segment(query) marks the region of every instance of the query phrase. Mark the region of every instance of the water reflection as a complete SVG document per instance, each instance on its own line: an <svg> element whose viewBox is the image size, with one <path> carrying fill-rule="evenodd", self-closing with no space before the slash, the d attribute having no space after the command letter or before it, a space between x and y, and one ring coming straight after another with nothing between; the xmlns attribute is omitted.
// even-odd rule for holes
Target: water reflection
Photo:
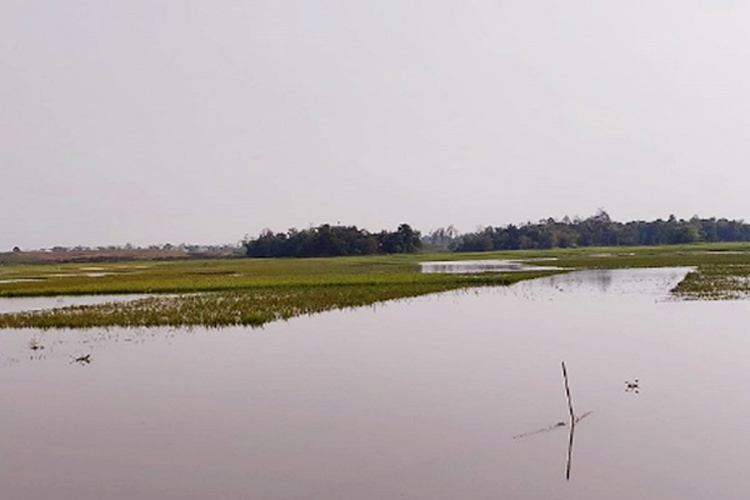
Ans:
<svg viewBox="0 0 750 500"><path fill-rule="evenodd" d="M577 424L592 414L594 411L588 411L577 417L569 423L561 421L546 427L514 436L513 439L526 438L567 428L568 430L568 444L566 452L566 467L565 478L569 481L571 477L572 461L574 442L574 435Z"/></svg>
<svg viewBox="0 0 750 500"><path fill-rule="evenodd" d="M549 279L553 287L559 291L571 291L584 288L590 290L608 292L614 281L612 270L598 270L597 269L584 271L569 273L570 276L556 275L550 276Z"/></svg>
<svg viewBox="0 0 750 500"><path fill-rule="evenodd" d="M462 261L444 261L426 262L420 263L421 273L436 273L459 274L481 273L492 272L516 272L532 270L560 270L561 268L550 266L539 266L526 264L529 261L509 260L475 260L473 261L466 260Z"/></svg>
<svg viewBox="0 0 750 500"><path fill-rule="evenodd" d="M576 424L574 419L571 423L569 432L569 436L567 452L566 469L566 480L569 481L571 476L573 451L574 436Z"/></svg>
<svg viewBox="0 0 750 500"><path fill-rule="evenodd" d="M29 359L32 361L37 361L41 360L46 359L46 348L41 339L36 336L32 336L27 343L27 347L30 352ZM11 357L9 359L9 363L19 362L19 358Z"/></svg>
<svg viewBox="0 0 750 500"><path fill-rule="evenodd" d="M575 429L577 424L587 417L591 415L594 411L588 411L577 417L573 408L566 366L563 361L562 366L566 398L568 403L569 417L569 422L560 421L554 424L539 429L514 436L513 439L525 438L542 434L565 428L569 428L568 437L568 443L566 457L566 469L565 476L568 482L571 477L573 450Z"/></svg>
<svg viewBox="0 0 750 500"><path fill-rule="evenodd" d="M14 356L26 362L0 368L0 427L4 432L0 453L2 494L8 498L136 498L140 500L234 498L327 500L332 498L441 500L472 499L594 500L744 498L750 486L744 467L750 462L750 436L746 431L750 400L741 397L750 383L750 341L745 320L750 314L750 302L717 303L664 301L686 271L668 270L613 271L605 292L594 274L549 278L506 287L433 295L356 310L338 311L269 324L264 329L178 330L2 331L0 356ZM559 369L561 358L571 370L570 391L575 398L575 420L569 421ZM648 381L648 389L636 398L624 391L636 376ZM34 337L44 349L31 350L28 341ZM43 352L44 363L27 361ZM544 426L511 439L516 433Z"/></svg>
<svg viewBox="0 0 750 500"><path fill-rule="evenodd" d="M111 302L124 302L149 297L149 295L139 294L129 294L125 295L95 295L73 296L37 297L0 298L0 313L5 313L31 311L81 305L90 305L101 304Z"/></svg>

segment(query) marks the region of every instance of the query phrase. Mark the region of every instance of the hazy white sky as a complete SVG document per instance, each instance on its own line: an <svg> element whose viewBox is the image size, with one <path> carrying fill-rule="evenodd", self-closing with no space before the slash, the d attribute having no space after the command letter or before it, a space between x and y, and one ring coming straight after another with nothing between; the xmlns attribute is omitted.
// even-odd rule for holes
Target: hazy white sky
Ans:
<svg viewBox="0 0 750 500"><path fill-rule="evenodd" d="M602 206L617 220L700 216L750 217L750 2L726 0L571 0L560 1L256 0L3 0L0 4L0 250L76 244L232 243L267 226L277 231L327 222L353 224L375 231L407 222L424 231L454 223L460 230L568 215L589 216Z"/></svg>

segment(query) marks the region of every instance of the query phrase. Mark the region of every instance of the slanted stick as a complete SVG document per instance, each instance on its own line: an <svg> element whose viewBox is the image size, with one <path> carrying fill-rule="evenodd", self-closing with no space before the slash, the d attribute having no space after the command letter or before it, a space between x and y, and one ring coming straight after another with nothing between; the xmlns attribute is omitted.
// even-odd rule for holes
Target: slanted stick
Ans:
<svg viewBox="0 0 750 500"><path fill-rule="evenodd" d="M562 362L562 368L565 386L565 388L570 416L571 426L575 424L575 417L570 394L568 378L565 362Z"/></svg>

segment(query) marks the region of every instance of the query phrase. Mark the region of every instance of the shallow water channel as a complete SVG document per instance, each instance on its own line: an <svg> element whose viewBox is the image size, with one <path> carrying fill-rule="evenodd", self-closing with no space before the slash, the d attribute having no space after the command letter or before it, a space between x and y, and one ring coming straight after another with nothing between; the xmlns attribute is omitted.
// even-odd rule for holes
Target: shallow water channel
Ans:
<svg viewBox="0 0 750 500"><path fill-rule="evenodd" d="M122 295L95 295L73 296L45 297L3 298L0 301L0 313L41 310L55 308L71 306L100 304L108 302L124 302L146 297L148 295L124 294Z"/></svg>
<svg viewBox="0 0 750 500"><path fill-rule="evenodd" d="M353 310L332 312L268 325L262 329L180 330L0 331L0 479L4 498L149 499L526 499L743 498L750 487L745 469L750 461L750 370L749 301L675 301L667 293L685 274L684 269L575 272L498 288L441 294ZM571 449L567 406L560 363L566 361L574 410L579 417Z"/></svg>
<svg viewBox="0 0 750 500"><path fill-rule="evenodd" d="M485 260L436 261L420 263L420 268L422 273L436 273L459 274L494 272L516 272L534 270L560 270L561 268L552 266L534 265L528 263L534 260L549 262L555 259L528 259L524 261L514 260Z"/></svg>

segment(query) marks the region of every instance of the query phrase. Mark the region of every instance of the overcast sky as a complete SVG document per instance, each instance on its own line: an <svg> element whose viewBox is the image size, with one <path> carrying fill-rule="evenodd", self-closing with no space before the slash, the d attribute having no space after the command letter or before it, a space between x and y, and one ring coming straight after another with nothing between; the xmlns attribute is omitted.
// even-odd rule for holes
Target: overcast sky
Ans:
<svg viewBox="0 0 750 500"><path fill-rule="evenodd" d="M567 0L563 1L255 0L3 0L0 4L0 249L84 245L172 243L232 243L268 227L276 231L338 221L376 231L407 222L423 232L452 223L463 231L566 215L586 217L602 206L616 220L701 216L750 217L750 2L726 0Z"/></svg>

